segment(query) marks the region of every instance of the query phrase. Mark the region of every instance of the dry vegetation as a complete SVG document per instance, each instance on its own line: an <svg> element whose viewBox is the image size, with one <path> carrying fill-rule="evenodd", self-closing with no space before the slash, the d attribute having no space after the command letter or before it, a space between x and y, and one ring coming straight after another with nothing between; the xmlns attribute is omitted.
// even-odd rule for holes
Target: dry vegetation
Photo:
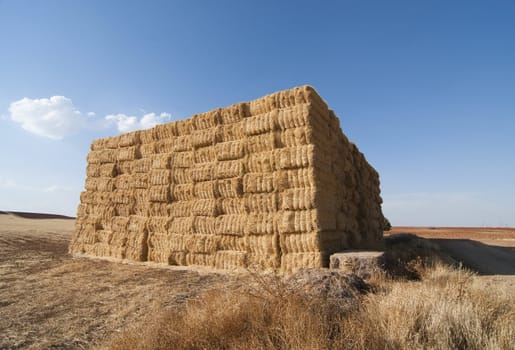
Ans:
<svg viewBox="0 0 515 350"><path fill-rule="evenodd" d="M437 246L426 240L405 236L389 238L387 242L387 273L374 273L364 281L358 276L328 271L308 270L286 278L251 273L234 275L211 273L191 269L158 268L141 265L115 264L108 261L70 258L66 251L74 221L54 220L28 220L0 214L0 349L74 349L95 347L109 349L330 349L515 349L515 295L511 285L473 274L452 264L451 260L441 256Z"/></svg>

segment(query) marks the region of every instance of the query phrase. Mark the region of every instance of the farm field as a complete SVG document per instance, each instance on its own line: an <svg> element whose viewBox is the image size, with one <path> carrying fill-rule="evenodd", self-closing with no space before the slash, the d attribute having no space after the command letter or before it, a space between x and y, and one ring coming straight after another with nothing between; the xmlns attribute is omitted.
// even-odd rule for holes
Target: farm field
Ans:
<svg viewBox="0 0 515 350"><path fill-rule="evenodd" d="M119 263L98 259L74 258L68 254L68 245L74 226L74 219L38 219L24 218L10 214L0 214L0 320L0 349L79 349L97 347L104 347L106 340L122 334L135 325L147 325L168 312L173 314L191 301L196 300L210 290L226 290L229 295L233 295L235 289L241 287L249 277L247 273L230 273L197 268L181 268L141 264ZM513 269L515 229L428 229L404 228L394 228L388 233L408 232L438 243L444 240L461 244L480 244L479 253L494 249L494 255L500 252L506 252L506 271L487 271L486 276L474 276L475 281L508 292L515 286ZM127 343L115 343L110 349L123 348ZM492 264L488 259L480 263Z"/></svg>

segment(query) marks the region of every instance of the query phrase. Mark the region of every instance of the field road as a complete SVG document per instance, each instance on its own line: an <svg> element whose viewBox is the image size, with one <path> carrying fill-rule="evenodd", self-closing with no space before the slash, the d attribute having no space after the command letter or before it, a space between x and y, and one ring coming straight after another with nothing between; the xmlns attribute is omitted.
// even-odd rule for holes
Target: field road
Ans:
<svg viewBox="0 0 515 350"><path fill-rule="evenodd" d="M448 254L456 260L463 262L464 265L484 275L515 275L515 247L510 247L492 246L478 241L461 239L434 239L435 242Z"/></svg>

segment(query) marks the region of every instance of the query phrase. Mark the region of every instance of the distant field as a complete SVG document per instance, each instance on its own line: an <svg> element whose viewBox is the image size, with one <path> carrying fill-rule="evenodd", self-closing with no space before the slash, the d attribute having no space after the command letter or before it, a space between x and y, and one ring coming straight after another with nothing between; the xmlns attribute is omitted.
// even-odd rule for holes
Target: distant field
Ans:
<svg viewBox="0 0 515 350"><path fill-rule="evenodd" d="M385 232L386 234L401 233L407 232L415 234L420 237L428 238L451 239L468 239L482 241L488 241L491 243L496 243L500 245L515 246L515 228L496 228L474 227L409 227L395 226L389 231Z"/></svg>

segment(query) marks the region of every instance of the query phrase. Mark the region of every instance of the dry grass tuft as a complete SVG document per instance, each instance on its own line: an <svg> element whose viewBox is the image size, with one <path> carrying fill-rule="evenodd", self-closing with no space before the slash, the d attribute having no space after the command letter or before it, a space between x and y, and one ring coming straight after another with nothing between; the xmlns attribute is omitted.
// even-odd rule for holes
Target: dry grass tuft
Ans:
<svg viewBox="0 0 515 350"><path fill-rule="evenodd" d="M109 349L250 349L427 349L514 349L515 331L512 326L515 322L515 296L508 292L490 290L473 274L462 269L453 269L440 264L419 270L421 281L395 281L385 277L375 292L364 295L360 283L347 283L349 293L338 298L328 297L326 292L313 293L314 288L292 288L291 279L287 281L258 275L253 280L252 286L212 290L187 304L184 308L165 312L157 318L135 326L113 339L108 346ZM327 285L341 287L342 283L331 283Z"/></svg>

